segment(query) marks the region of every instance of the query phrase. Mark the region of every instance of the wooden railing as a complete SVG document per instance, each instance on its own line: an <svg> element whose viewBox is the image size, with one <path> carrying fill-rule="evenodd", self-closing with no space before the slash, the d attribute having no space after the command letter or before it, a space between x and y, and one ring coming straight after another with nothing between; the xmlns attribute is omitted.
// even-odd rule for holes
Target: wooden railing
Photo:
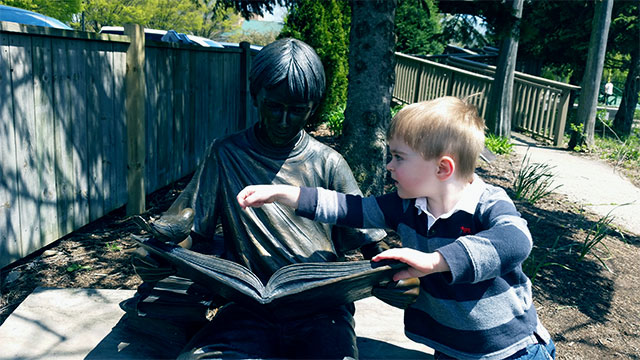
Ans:
<svg viewBox="0 0 640 360"><path fill-rule="evenodd" d="M144 68L145 78L142 94L136 95L127 89L127 54L131 40L128 36L106 35L27 26L0 22L0 268L17 260L127 203L127 172L128 136L145 138L145 160L142 167L147 194L191 173L201 158L207 144L215 138L238 130L255 121L256 113L251 108L247 87L248 49L217 49L165 43L146 43ZM145 102L144 133L136 134L127 128L127 96L141 96Z"/></svg>
<svg viewBox="0 0 640 360"><path fill-rule="evenodd" d="M431 99L442 96L454 96L462 98L473 95L467 100L477 106L481 116L485 117L488 96L491 91L495 67L455 58L447 65L402 54L396 52L396 85L394 91L394 98L403 103L411 103ZM556 147L562 144L569 103L570 92L579 89L579 87L516 72L514 78L514 102L512 125L514 129L524 131L553 141Z"/></svg>

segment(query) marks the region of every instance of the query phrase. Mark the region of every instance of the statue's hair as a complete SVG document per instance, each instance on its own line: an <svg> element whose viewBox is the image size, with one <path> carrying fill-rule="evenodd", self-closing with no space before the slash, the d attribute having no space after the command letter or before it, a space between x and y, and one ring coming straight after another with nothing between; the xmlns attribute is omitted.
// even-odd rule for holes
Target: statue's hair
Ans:
<svg viewBox="0 0 640 360"><path fill-rule="evenodd" d="M411 148L422 156L426 160L430 160L446 155L450 156L455 160L457 171L457 176L462 179L471 179L475 170L477 159L484 147L484 137L485 123L483 118L478 115L477 108L473 105L455 97L448 96L409 105L400 110L392 120L387 135L388 140L395 137L402 140Z"/></svg>
<svg viewBox="0 0 640 360"><path fill-rule="evenodd" d="M320 59L314 49L302 41L291 38L284 38L271 43L260 50L254 59L250 75L250 90L251 96L255 100L259 91L263 88L267 90L274 88L286 80L288 87L289 95L296 100L320 102L325 92L325 72Z"/></svg>

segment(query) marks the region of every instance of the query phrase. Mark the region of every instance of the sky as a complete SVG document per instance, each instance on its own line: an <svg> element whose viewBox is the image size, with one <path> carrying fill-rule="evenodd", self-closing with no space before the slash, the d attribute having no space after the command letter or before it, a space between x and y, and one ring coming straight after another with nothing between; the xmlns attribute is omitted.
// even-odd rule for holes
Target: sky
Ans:
<svg viewBox="0 0 640 360"><path fill-rule="evenodd" d="M276 5L276 8L275 6L272 14L265 14L263 18L264 18L265 21L276 21L283 22L284 16L285 16L287 12L286 8L283 7L279 5Z"/></svg>

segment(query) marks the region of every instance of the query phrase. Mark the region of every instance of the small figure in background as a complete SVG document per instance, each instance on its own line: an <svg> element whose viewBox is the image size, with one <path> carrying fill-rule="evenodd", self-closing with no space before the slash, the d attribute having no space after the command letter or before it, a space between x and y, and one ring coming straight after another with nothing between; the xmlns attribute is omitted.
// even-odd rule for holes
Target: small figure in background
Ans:
<svg viewBox="0 0 640 360"><path fill-rule="evenodd" d="M611 82L611 78L609 77L607 82L604 87L605 97L605 105L610 105L610 100L613 96L614 85Z"/></svg>

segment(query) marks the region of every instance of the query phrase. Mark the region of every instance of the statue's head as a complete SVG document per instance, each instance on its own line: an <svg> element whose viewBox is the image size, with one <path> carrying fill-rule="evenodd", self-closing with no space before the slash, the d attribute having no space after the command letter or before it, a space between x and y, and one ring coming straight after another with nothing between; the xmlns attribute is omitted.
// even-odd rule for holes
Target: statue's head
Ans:
<svg viewBox="0 0 640 360"><path fill-rule="evenodd" d="M252 98L259 111L260 123L258 135L264 140L273 145L280 146L288 144L296 138L321 101L325 91L325 76L323 66L317 54L310 46L303 42L295 39L285 38L274 42L264 47L255 57L250 74L250 90Z"/></svg>

